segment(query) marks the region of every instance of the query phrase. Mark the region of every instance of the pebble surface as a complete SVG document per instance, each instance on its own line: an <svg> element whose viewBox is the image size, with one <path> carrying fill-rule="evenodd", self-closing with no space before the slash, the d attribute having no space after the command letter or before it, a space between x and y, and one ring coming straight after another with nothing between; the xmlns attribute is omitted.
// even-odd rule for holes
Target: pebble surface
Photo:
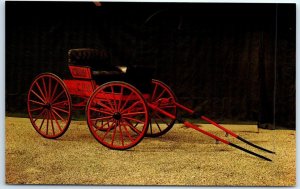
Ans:
<svg viewBox="0 0 300 189"><path fill-rule="evenodd" d="M187 129L181 124L177 124L166 134L158 138L145 138L136 146L130 150L122 151L110 150L103 146L94 139L84 121L72 121L68 130L63 136L56 140L45 139L36 132L27 118L18 118L6 117L6 136L5 141L6 151L6 184L81 184L104 185L161 185L184 186L296 186L296 130L275 130L253 129L253 125L224 125L242 137L256 144L276 152L276 154L270 154L251 147L232 137L224 137L224 132L217 130L212 126L202 126L207 130L236 144L272 159L272 162L265 161L222 143L216 144L213 139L191 129Z"/></svg>

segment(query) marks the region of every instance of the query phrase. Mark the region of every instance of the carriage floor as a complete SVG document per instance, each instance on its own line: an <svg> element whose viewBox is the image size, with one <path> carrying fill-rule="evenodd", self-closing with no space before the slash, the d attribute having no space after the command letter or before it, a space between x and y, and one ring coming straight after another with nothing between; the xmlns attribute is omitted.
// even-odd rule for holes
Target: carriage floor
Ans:
<svg viewBox="0 0 300 189"><path fill-rule="evenodd" d="M232 142L261 154L273 160L272 162L265 161L223 144L216 144L214 140L202 134L186 128L181 124L177 124L166 134L158 138L145 138L135 147L129 150L123 151L110 150L103 146L94 139L84 121L72 121L68 131L60 138L56 140L44 139L34 130L28 118L20 118L6 117L6 136L5 140L6 154L6 184L82 184L111 185L164 185L197 186L296 186L296 130L269 130L259 129L254 125L225 125L244 138L254 143L276 152L276 154L269 154L252 148L231 137L227 137ZM224 137L224 132L215 129L211 126L206 125L202 127L219 136Z"/></svg>

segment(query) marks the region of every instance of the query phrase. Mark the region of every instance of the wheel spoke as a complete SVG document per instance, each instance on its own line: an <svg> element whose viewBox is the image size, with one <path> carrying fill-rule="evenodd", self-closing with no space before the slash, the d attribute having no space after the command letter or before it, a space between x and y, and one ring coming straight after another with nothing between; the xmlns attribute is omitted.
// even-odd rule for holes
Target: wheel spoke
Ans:
<svg viewBox="0 0 300 189"><path fill-rule="evenodd" d="M103 91L103 95L105 96L105 99L101 99L101 100L105 100L107 103L108 101L108 103L110 107L109 109L111 109L111 111L114 111L115 109L114 105L111 103L111 100L108 100L111 98L106 96L108 95L104 92ZM107 105L106 107L108 108Z"/></svg>
<svg viewBox="0 0 300 189"><path fill-rule="evenodd" d="M119 131L120 135L120 139L122 143L122 146L124 146L124 140L121 127L120 123L118 120Z"/></svg>
<svg viewBox="0 0 300 189"><path fill-rule="evenodd" d="M152 119L150 119L150 125L149 123L150 129L150 133L153 134L152 121Z"/></svg>
<svg viewBox="0 0 300 189"><path fill-rule="evenodd" d="M46 101L49 101L48 96L48 92L47 91L45 82L44 77L42 77L42 81L45 94L46 99L45 97Z"/></svg>
<svg viewBox="0 0 300 189"><path fill-rule="evenodd" d="M109 115L114 115L112 113L98 109L94 108L90 108L90 110L98 112Z"/></svg>
<svg viewBox="0 0 300 189"><path fill-rule="evenodd" d="M157 126L161 133L161 131L162 131L159 125L156 120L155 118L154 120Z"/></svg>
<svg viewBox="0 0 300 189"><path fill-rule="evenodd" d="M162 96L166 91L164 88L163 90L159 95L157 98L156 96L156 100L160 99Z"/></svg>
<svg viewBox="0 0 300 189"><path fill-rule="evenodd" d="M102 139L103 143L104 141L106 136L110 131L111 129L114 124L114 121L111 126L109 126Z"/></svg>
<svg viewBox="0 0 300 189"><path fill-rule="evenodd" d="M121 86L120 95L118 106L117 111L120 111L122 99L123 99L123 92L124 88L125 87Z"/></svg>
<svg viewBox="0 0 300 189"><path fill-rule="evenodd" d="M113 117L111 116L107 116L103 117L91 119L93 121L105 120L110 119Z"/></svg>
<svg viewBox="0 0 300 189"><path fill-rule="evenodd" d="M48 135L49 123L49 111L46 111L46 116L47 114L46 118L47 117L46 132L47 136Z"/></svg>
<svg viewBox="0 0 300 189"><path fill-rule="evenodd" d="M45 119L44 117L40 125L39 129L40 131L42 127L45 120ZM42 114L45 115L45 114L46 113Z"/></svg>
<svg viewBox="0 0 300 189"><path fill-rule="evenodd" d="M51 87L52 83L51 77L49 77L48 81L49 79L48 90L49 88L48 93L48 99L50 103L51 101L50 102L51 98L50 100L51 94L51 89L52 85Z"/></svg>
<svg viewBox="0 0 300 189"><path fill-rule="evenodd" d="M45 105L44 103L33 100L29 100L29 102L33 102L31 103L42 105L42 106Z"/></svg>
<svg viewBox="0 0 300 189"><path fill-rule="evenodd" d="M125 131L127 135L131 142L135 141L134 140L130 134L126 126L127 125L123 125L123 126L125 129ZM122 125L122 124L121 123L121 125Z"/></svg>
<svg viewBox="0 0 300 189"><path fill-rule="evenodd" d="M62 131L62 129L59 123L58 122L58 121L56 117L52 111L51 112L51 113L53 117L54 118L58 128L59 128L60 131Z"/></svg>
<svg viewBox="0 0 300 189"><path fill-rule="evenodd" d="M34 123L38 120L40 116L44 114L45 108L41 113L36 116L34 121L32 122Z"/></svg>
<svg viewBox="0 0 300 189"><path fill-rule="evenodd" d="M109 120L108 119L108 123L107 121L104 125L103 123L103 119L102 122L102 123L100 127L97 127L96 123L99 121L97 119L95 123L93 126L97 129L95 130L100 130L104 128L104 126L108 125L109 128L109 121L110 121L112 121L112 119L111 119Z"/></svg>
<svg viewBox="0 0 300 189"><path fill-rule="evenodd" d="M140 132L137 128L136 130L136 127L135 127L128 121L124 119L123 119L128 125L131 129L133 129L136 133L141 134L141 130Z"/></svg>
<svg viewBox="0 0 300 189"><path fill-rule="evenodd" d="M133 139L128 130L126 126L124 125L122 126L125 128L125 132L132 143L133 141L134 143L135 139Z"/></svg>
<svg viewBox="0 0 300 189"><path fill-rule="evenodd" d="M57 115L61 120L62 122L66 124L67 123L65 119L61 117L62 116L55 111L57 110L52 109L53 113Z"/></svg>
<svg viewBox="0 0 300 189"><path fill-rule="evenodd" d="M135 107L137 107L135 106L141 103L140 101L137 101L131 105L129 105L131 106L125 109L126 110L121 111L121 113L128 112L129 112Z"/></svg>
<svg viewBox="0 0 300 189"><path fill-rule="evenodd" d="M44 99L46 99L45 95L42 90L38 82L35 83L40 93Z"/></svg>
<svg viewBox="0 0 300 189"><path fill-rule="evenodd" d="M109 107L102 103L103 102L98 101L97 103L95 102L97 104L98 104L106 109L112 113L113 111L113 109ZM98 100L99 100L99 99L98 98Z"/></svg>
<svg viewBox="0 0 300 189"><path fill-rule="evenodd" d="M53 135L55 135L54 125L53 125L52 112L50 111L49 113L50 119L52 130Z"/></svg>
<svg viewBox="0 0 300 189"><path fill-rule="evenodd" d="M44 103L46 104L46 101L35 92L36 91L31 90L32 93L37 97Z"/></svg>
<svg viewBox="0 0 300 189"><path fill-rule="evenodd" d="M134 121L139 123L143 123L145 122L131 117L122 116L122 118L123 118Z"/></svg>
<svg viewBox="0 0 300 189"><path fill-rule="evenodd" d="M95 120L93 124L94 125L92 126L98 130L100 130L103 126L103 123L102 126L100 126L100 129L99 129L96 127L98 122L98 120ZM103 122L103 121L102 120L102 122Z"/></svg>
<svg viewBox="0 0 300 189"><path fill-rule="evenodd" d="M156 116L157 117L168 126L170 125L160 116L160 115L155 112L154 113Z"/></svg>
<svg viewBox="0 0 300 189"><path fill-rule="evenodd" d="M65 101L57 102L52 104L52 108L53 106L57 107L61 107L58 105L63 104L61 105L67 104L70 102L67 100L63 100Z"/></svg>
<svg viewBox="0 0 300 189"><path fill-rule="evenodd" d="M120 112L123 112L123 110L126 106L129 100L134 93L131 91L131 93L127 96L125 101L121 108L120 107Z"/></svg>
<svg viewBox="0 0 300 189"><path fill-rule="evenodd" d="M66 110L56 107L52 107L52 108L61 112L63 112L69 114L70 112Z"/></svg>
<svg viewBox="0 0 300 189"><path fill-rule="evenodd" d="M115 122L114 130L112 138L111 145L113 145L115 137L116 131L118 126L116 121L113 121L114 124Z"/></svg>
<svg viewBox="0 0 300 189"><path fill-rule="evenodd" d="M45 108L41 107L37 107L39 108L30 109L30 113L31 112L42 110Z"/></svg>
<svg viewBox="0 0 300 189"><path fill-rule="evenodd" d="M50 102L52 102L54 95L56 92L58 86L58 82L57 81L51 96L50 97Z"/></svg>
<svg viewBox="0 0 300 189"><path fill-rule="evenodd" d="M52 103L54 103L57 99L61 98L59 97L65 93L64 89L63 91L62 91L53 99Z"/></svg>
<svg viewBox="0 0 300 189"><path fill-rule="evenodd" d="M114 110L117 110L118 111L117 107L118 107L116 103L116 100L114 90L114 88L111 84L110 89L111 87L111 92L113 97L114 103Z"/></svg>
<svg viewBox="0 0 300 189"><path fill-rule="evenodd" d="M155 101L154 100L154 96L155 96L158 84L155 84L155 87L151 97L151 102Z"/></svg>

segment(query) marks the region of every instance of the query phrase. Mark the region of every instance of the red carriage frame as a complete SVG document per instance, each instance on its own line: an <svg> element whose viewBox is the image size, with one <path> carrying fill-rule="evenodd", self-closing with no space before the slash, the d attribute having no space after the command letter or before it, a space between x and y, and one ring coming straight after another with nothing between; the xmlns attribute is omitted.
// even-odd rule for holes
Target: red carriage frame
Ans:
<svg viewBox="0 0 300 189"><path fill-rule="evenodd" d="M133 147L139 143L145 136L150 137L158 137L168 132L173 126L176 120L188 127L198 131L223 143L268 161L271 161L271 159L241 147L202 129L198 126L182 119L178 112L179 109L187 112L193 115L198 113L179 103L173 91L167 85L160 81L152 79L146 87L151 88L151 92L142 93L135 87L125 81L112 81L100 83L95 80L93 74L93 70L90 66L69 64L68 67L73 78L67 79L63 79L52 73L43 73L37 76L33 81L29 89L27 103L29 117L32 124L36 131L42 136L46 138L53 139L60 137L66 132L70 124L73 110L85 110L87 122L90 132L99 143L109 148L119 150L125 150ZM275 153L271 151L256 145L246 140L235 133L218 124L205 116L200 116L201 119L217 127L233 137L238 139L254 147L269 153ZM73 51L84 52L90 53L91 49L73 49ZM76 101L72 100L74 98L81 99Z"/></svg>

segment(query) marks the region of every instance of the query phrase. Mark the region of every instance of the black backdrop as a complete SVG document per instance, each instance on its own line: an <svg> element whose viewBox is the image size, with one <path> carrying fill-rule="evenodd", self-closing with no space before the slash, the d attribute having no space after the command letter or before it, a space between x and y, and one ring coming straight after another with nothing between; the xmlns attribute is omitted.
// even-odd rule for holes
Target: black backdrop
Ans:
<svg viewBox="0 0 300 189"><path fill-rule="evenodd" d="M102 2L101 7L89 2L6 2L6 113L26 113L26 93L33 78L38 74L44 72L52 72L61 76L66 70L68 49L88 47L108 50L112 55L112 64L136 64L156 67L155 78L164 81L174 90L180 102L194 109L204 112L208 116L219 121L234 122L248 122L269 123L274 125L295 128L295 68L296 8L295 4L225 4L203 3L140 3Z"/></svg>

